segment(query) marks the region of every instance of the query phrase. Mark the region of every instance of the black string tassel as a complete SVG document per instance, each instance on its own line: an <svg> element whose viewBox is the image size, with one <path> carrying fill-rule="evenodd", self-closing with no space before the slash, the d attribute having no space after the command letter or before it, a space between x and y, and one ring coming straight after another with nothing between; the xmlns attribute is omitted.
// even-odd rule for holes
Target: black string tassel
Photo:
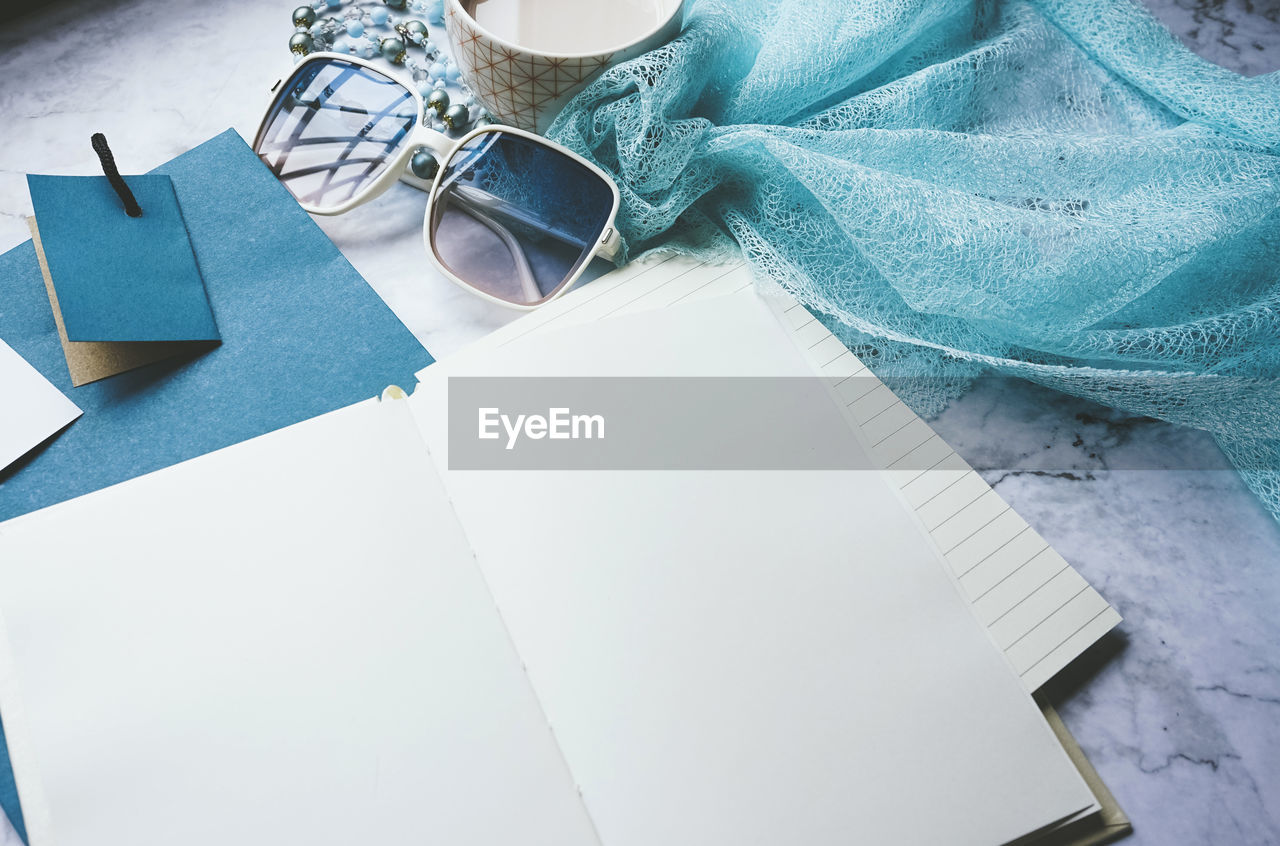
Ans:
<svg viewBox="0 0 1280 846"><path fill-rule="evenodd" d="M100 160L104 172L110 183L122 201L126 214L131 217L142 217L142 211L129 187L118 171L115 161L104 134L96 132L91 138L92 145Z"/></svg>

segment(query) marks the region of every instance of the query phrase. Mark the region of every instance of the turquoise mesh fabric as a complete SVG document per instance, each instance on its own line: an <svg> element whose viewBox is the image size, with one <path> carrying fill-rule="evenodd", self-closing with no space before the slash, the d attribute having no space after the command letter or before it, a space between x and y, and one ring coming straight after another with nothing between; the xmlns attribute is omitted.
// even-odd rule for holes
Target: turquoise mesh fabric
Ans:
<svg viewBox="0 0 1280 846"><path fill-rule="evenodd" d="M1197 58L1131 0L695 0L682 35L667 46L607 71L561 113L549 134L612 172L624 197L618 225L632 256L659 245L713 258L744 253L762 279L776 282L811 307L920 413L935 413L979 371L1018 376L1132 412L1210 431L1274 515L1280 516L1280 390L1280 78L1247 79Z"/></svg>

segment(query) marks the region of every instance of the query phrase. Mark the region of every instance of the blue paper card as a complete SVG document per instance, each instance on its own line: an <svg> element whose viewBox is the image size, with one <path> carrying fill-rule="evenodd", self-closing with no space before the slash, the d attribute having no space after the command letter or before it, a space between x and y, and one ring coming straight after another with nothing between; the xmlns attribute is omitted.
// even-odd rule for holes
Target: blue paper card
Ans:
<svg viewBox="0 0 1280 846"><path fill-rule="evenodd" d="M106 177L28 175L28 183L40 237L69 341L123 342L140 341L212 341L220 338L170 176L160 175L131 176L124 178L143 211L141 217L129 217Z"/></svg>
<svg viewBox="0 0 1280 846"><path fill-rule="evenodd" d="M223 343L206 354L169 359L73 390L34 248L29 241L0 257L0 336L83 409L85 415L48 445L0 475L0 520L104 487L380 394L388 384L414 385L414 374L433 359L235 132L229 130L157 169L172 179ZM21 831L21 814L6 755L0 759L0 804Z"/></svg>

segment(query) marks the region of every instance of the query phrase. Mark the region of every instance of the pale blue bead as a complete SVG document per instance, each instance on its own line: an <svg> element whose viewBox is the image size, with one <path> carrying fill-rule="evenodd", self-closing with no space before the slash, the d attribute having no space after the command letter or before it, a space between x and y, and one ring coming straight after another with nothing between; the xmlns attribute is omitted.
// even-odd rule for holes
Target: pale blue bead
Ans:
<svg viewBox="0 0 1280 846"><path fill-rule="evenodd" d="M426 14L430 22L438 25L443 23L443 17L444 11L443 4L443 0L427 0L426 5Z"/></svg>
<svg viewBox="0 0 1280 846"><path fill-rule="evenodd" d="M373 24L379 26L383 25L388 21L389 13L386 7L376 6L369 10L370 17Z"/></svg>
<svg viewBox="0 0 1280 846"><path fill-rule="evenodd" d="M364 31L364 26L363 22L357 19L351 19L346 22L346 30L347 34L353 37L360 37Z"/></svg>
<svg viewBox="0 0 1280 846"><path fill-rule="evenodd" d="M366 43L360 50L360 54L365 58L373 58L379 50L372 44Z"/></svg>
<svg viewBox="0 0 1280 846"><path fill-rule="evenodd" d="M447 67L446 74L447 79L451 82L457 82L460 77L460 70L456 65L451 64Z"/></svg>
<svg viewBox="0 0 1280 846"><path fill-rule="evenodd" d="M444 64L440 62L435 62L430 67L428 73L433 80L443 79L446 73L446 68Z"/></svg>
<svg viewBox="0 0 1280 846"><path fill-rule="evenodd" d="M417 90L424 98L429 97L434 89L433 84L429 78L424 78L416 83Z"/></svg>
<svg viewBox="0 0 1280 846"><path fill-rule="evenodd" d="M331 48L333 52L346 53L350 51L350 44L345 38L339 37L333 43Z"/></svg>
<svg viewBox="0 0 1280 846"><path fill-rule="evenodd" d="M326 0L326 5L331 9L336 9L341 7L343 0Z"/></svg>

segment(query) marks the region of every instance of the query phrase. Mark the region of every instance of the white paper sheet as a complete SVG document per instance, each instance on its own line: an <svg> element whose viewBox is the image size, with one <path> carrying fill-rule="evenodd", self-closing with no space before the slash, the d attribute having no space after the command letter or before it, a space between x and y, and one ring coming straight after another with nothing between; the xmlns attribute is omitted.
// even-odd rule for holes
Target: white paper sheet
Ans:
<svg viewBox="0 0 1280 846"><path fill-rule="evenodd" d="M0 339L0 471L79 417L82 411L11 348Z"/></svg>
<svg viewBox="0 0 1280 846"><path fill-rule="evenodd" d="M925 423L799 303L787 298L778 304L779 315L815 371L833 380L851 419L867 440L878 466L892 468L889 477L934 539L974 611L1016 669L1028 690L1034 691L1122 620L1118 612Z"/></svg>
<svg viewBox="0 0 1280 846"><path fill-rule="evenodd" d="M1010 668L968 609L909 510L877 474L807 473L515 473L451 474L446 493L417 429L436 437L438 380L406 402L364 403L0 525L0 702L33 846L502 843L578 846L901 843L997 844L1094 805L1091 796ZM751 296L674 310L548 336L534 348L507 351L505 372L637 375L804 375L810 371L775 318ZM472 537L469 544L447 499L452 496Z"/></svg>
<svg viewBox="0 0 1280 846"><path fill-rule="evenodd" d="M591 826L403 402L369 401L0 525L0 611L8 641L0 671L0 702L32 846L246 846L386 844L597 846Z"/></svg>
<svg viewBox="0 0 1280 846"><path fill-rule="evenodd" d="M603 842L609 846L892 843L960 846L1003 843L1094 806L1092 797L1012 670L967 607L923 531L880 472L441 472L452 501ZM429 368L410 402L438 466L446 453L447 378L462 375L641 375L808 376L812 373L766 305L750 293L574 327L495 350L477 350ZM819 393L823 406L796 410L797 421L840 412L831 397Z"/></svg>
<svg viewBox="0 0 1280 846"><path fill-rule="evenodd" d="M872 372L798 302L782 294L776 301L792 339L819 375L842 382L843 395L854 423L865 435L880 466L915 468L894 470L889 477L926 524L976 612L1017 669L1029 692L1038 688L1122 620L1118 612L981 479L934 431L876 379ZM720 296L752 287L751 269L745 264L705 265L683 257L662 257L628 265L486 336L466 351L491 349L563 327Z"/></svg>

